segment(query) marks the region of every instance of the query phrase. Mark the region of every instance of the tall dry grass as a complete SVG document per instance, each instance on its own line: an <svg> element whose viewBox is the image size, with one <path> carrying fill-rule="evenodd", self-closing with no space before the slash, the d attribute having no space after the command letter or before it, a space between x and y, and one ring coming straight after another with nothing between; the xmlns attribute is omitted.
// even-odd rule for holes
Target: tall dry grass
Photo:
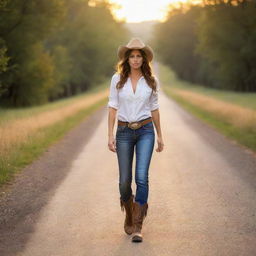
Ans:
<svg viewBox="0 0 256 256"><path fill-rule="evenodd" d="M256 132L256 110L250 109L230 103L225 102L211 97L200 94L185 90L179 89L172 89L172 92L178 95L190 103L203 109L214 114L215 114L224 119L229 123L239 128L245 129L252 130Z"/></svg>
<svg viewBox="0 0 256 256"><path fill-rule="evenodd" d="M7 158L12 149L25 142L31 138L38 130L49 126L75 114L81 110L86 108L90 106L94 103L101 100L108 96L108 90L107 90L93 94L87 95L68 105L57 109L51 110L35 115L16 120L11 120L1 124L0 127L0 158Z"/></svg>

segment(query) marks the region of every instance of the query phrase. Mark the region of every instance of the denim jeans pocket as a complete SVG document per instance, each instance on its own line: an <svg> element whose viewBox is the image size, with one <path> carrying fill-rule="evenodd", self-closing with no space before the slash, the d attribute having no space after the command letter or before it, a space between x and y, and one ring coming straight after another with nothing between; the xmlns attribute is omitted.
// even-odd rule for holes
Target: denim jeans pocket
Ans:
<svg viewBox="0 0 256 256"><path fill-rule="evenodd" d="M150 122L142 126L143 129L148 130L154 130L154 127L152 122Z"/></svg>
<svg viewBox="0 0 256 256"><path fill-rule="evenodd" d="M117 132L121 132L125 130L126 126L124 126L118 125L117 128Z"/></svg>

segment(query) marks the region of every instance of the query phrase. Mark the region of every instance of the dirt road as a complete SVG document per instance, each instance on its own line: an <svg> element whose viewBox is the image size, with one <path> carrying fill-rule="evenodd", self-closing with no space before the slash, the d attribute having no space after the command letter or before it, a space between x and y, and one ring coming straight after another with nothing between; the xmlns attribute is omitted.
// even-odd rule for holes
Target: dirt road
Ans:
<svg viewBox="0 0 256 256"><path fill-rule="evenodd" d="M190 115L161 93L160 97L161 119L165 150L160 153L154 152L151 164L149 180L150 185L148 215L143 226L144 242L140 244L130 243L131 237L125 234L123 230L124 213L120 211L118 183L118 168L116 154L107 149L107 108L104 108L88 121L73 131L61 142L53 147L21 175L2 198L0 210L1 223L0 232L0 255L41 256L118 256L133 255L163 256L167 255L178 256L252 256L256 255L256 158L254 154L230 141L211 128ZM133 182L133 192L135 187Z"/></svg>

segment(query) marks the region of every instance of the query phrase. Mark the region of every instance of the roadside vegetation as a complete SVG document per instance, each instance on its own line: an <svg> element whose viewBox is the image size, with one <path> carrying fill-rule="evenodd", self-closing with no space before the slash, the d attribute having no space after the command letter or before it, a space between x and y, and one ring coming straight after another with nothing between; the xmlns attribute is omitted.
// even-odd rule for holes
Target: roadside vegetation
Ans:
<svg viewBox="0 0 256 256"><path fill-rule="evenodd" d="M190 86L194 84L199 84L205 87L238 92L256 92L256 9L254 0L204 0L201 5L193 5L189 6L185 4L175 8L171 8L165 22L156 24L154 36L152 40L152 44L158 55L158 60L170 67L177 75L180 79L188 81Z"/></svg>
<svg viewBox="0 0 256 256"><path fill-rule="evenodd" d="M80 95L65 99L56 102L34 107L19 109L6 110L1 109L0 136L0 185L12 180L14 174L20 171L24 167L30 163L43 153L50 145L56 142L66 134L71 129L82 121L100 107L107 103L108 95L108 83L106 83L97 88Z"/></svg>
<svg viewBox="0 0 256 256"><path fill-rule="evenodd" d="M24 1L16 0L0 0L0 106L5 107L15 107L34 106L80 94L90 90L94 86L102 82L113 73L113 67L116 60L116 48L127 40L129 33L123 23L115 20L110 10L111 5L104 1L74 0L28 0Z"/></svg>
<svg viewBox="0 0 256 256"><path fill-rule="evenodd" d="M81 122L95 110L107 102L108 90L108 79L112 76L114 65L117 59L116 50L119 45L124 44L131 35L122 22L116 20L113 16L111 10L111 4L105 1L75 0L28 0L24 1L16 0L0 0L0 184L10 182L14 174L33 161L53 143L57 141L70 129Z"/></svg>
<svg viewBox="0 0 256 256"><path fill-rule="evenodd" d="M218 90L193 84L193 87L189 82L179 79L171 69L163 65L159 65L159 74L164 92L176 101L187 110L228 137L247 147L256 152L256 93L246 93L223 90Z"/></svg>

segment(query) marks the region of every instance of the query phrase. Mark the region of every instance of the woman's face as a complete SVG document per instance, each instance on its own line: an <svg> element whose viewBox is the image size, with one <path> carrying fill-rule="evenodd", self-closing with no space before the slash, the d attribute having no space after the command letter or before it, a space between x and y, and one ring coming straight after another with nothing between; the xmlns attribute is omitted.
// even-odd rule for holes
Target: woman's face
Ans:
<svg viewBox="0 0 256 256"><path fill-rule="evenodd" d="M139 50L132 50L129 56L128 61L131 68L132 69L140 69L141 66L143 62L143 58Z"/></svg>

